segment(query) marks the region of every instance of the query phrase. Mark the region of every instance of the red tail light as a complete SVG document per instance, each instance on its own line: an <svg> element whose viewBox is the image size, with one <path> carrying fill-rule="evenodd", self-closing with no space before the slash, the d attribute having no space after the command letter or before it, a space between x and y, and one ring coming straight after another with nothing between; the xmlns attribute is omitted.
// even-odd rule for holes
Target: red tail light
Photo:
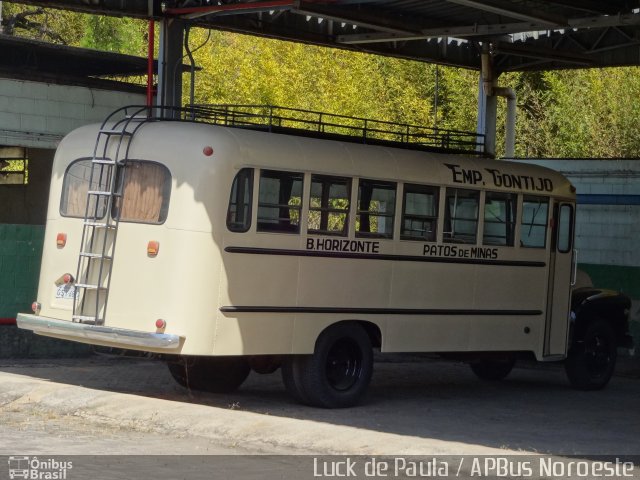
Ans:
<svg viewBox="0 0 640 480"><path fill-rule="evenodd" d="M40 313L41 308L41 304L39 302L35 301L34 301L31 306L32 310L36 315Z"/></svg>
<svg viewBox="0 0 640 480"><path fill-rule="evenodd" d="M164 329L166 326L166 321L162 319L158 319L157 321L156 319L155 325L157 329Z"/></svg>
<svg viewBox="0 0 640 480"><path fill-rule="evenodd" d="M69 284L74 282L74 278L71 274L67 273L63 275L63 283L65 284Z"/></svg>
<svg viewBox="0 0 640 480"><path fill-rule="evenodd" d="M67 234L65 233L59 233L57 234L56 243L58 248L64 248L66 244L67 238Z"/></svg>

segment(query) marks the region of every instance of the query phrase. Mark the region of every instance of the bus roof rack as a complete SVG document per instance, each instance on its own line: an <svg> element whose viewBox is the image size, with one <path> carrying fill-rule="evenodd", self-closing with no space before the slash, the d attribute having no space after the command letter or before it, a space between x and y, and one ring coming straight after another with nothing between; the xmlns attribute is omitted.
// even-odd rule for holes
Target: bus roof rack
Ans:
<svg viewBox="0 0 640 480"><path fill-rule="evenodd" d="M484 135L474 132L437 128L405 123L399 123L323 112L266 105L228 104L195 104L184 107L131 105L118 109L108 116L103 125L112 124L111 129L131 136L132 132L128 130L129 124L137 123L136 128L146 122L159 121L189 121L309 137L444 153L452 153L487 156L484 151Z"/></svg>
<svg viewBox="0 0 640 480"><path fill-rule="evenodd" d="M246 128L293 135L352 142L448 153L460 153L484 155L484 135L478 133L378 120L314 111L266 105L228 104L194 104L182 109L183 119L233 127Z"/></svg>

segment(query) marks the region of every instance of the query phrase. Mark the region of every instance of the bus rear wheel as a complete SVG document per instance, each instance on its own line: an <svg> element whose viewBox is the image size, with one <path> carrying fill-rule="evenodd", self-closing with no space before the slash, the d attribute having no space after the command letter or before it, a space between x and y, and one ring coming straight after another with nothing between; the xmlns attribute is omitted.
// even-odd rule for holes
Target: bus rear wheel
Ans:
<svg viewBox="0 0 640 480"><path fill-rule="evenodd" d="M342 323L327 328L317 339L314 353L310 355L295 355L287 359L282 368L283 381L288 392L301 403L322 408L343 408L353 406L360 402L369 385L373 369L373 354L371 342L368 335L362 327L354 323Z"/></svg>
<svg viewBox="0 0 640 480"><path fill-rule="evenodd" d="M598 319L591 322L585 330L582 340L574 343L569 351L565 364L565 371L573 388L583 390L598 390L605 387L613 374L617 357L617 347L615 334L611 326L602 320Z"/></svg>
<svg viewBox="0 0 640 480"><path fill-rule="evenodd" d="M168 368L175 381L187 389L216 393L228 393L236 390L246 379L250 372L250 368L246 359L242 357L215 357L185 356L167 362Z"/></svg>
<svg viewBox="0 0 640 480"><path fill-rule="evenodd" d="M515 356L510 356L503 359L483 359L470 363L470 367L476 376L483 380L490 381L498 381L506 378L513 368L516 362Z"/></svg>

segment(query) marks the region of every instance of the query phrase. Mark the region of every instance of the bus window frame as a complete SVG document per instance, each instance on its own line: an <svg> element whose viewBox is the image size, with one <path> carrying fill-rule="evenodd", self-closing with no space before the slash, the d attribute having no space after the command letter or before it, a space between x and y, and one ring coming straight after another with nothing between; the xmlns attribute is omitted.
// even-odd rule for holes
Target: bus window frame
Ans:
<svg viewBox="0 0 640 480"><path fill-rule="evenodd" d="M229 194L229 201L227 211L226 225L229 232L236 233L245 233L252 229L253 221L253 206L254 192L255 168L244 167L239 170L233 178ZM232 223L230 218L233 192L233 187L235 183L240 177L242 173L249 170L248 189L249 200L246 206L247 210L247 223L246 228L231 228ZM238 203L236 203L236 216L237 214L237 207Z"/></svg>
<svg viewBox="0 0 640 480"><path fill-rule="evenodd" d="M507 191L486 190L481 203L482 219L482 246L507 247L514 247L516 244L516 232L518 229L518 217L519 197L518 193ZM486 216L487 197L489 197L494 194L510 198L513 211L512 218L511 243L509 241L508 223L506 220L503 222L487 221ZM504 224L507 230L504 238L506 243L502 244L494 243L487 243L485 240L485 230L487 223L494 224Z"/></svg>
<svg viewBox="0 0 640 480"><path fill-rule="evenodd" d="M555 237L556 249L558 253L565 254L571 252L573 248L574 237L575 211L573 204L560 201L558 203L558 213L556 223L556 233ZM569 211L569 221L567 233L568 245L566 249L561 249L561 239L560 235L562 230L560 221L562 216L562 211L564 207L568 207Z"/></svg>
<svg viewBox="0 0 640 480"><path fill-rule="evenodd" d="M398 203L397 199L398 195L398 182L394 181L382 180L359 177L357 183L355 190L356 194L356 201L354 205L355 213L353 219L355 238L374 238L395 240L396 225L395 224L398 217L397 213ZM392 190L394 194L393 201L393 206L389 210L390 213L383 213L372 212L368 210L360 210L360 195L361 187L363 182L372 183L375 189L375 184L379 184L388 187L387 190ZM361 231L357 229L357 222L361 222L360 215L365 215L377 217L384 217L390 220L391 230L388 234L382 233Z"/></svg>
<svg viewBox="0 0 640 480"><path fill-rule="evenodd" d="M347 237L350 231L352 198L352 193L354 181L354 177L312 173L309 176L308 190L305 196L307 200L306 206L305 225L307 235L321 235ZM348 204L346 209L337 209L329 207L312 207L311 202L314 178L320 179L323 186L323 196L324 198L324 185L330 184L331 181L343 181L346 185L346 199ZM343 227L341 231L337 231L317 229L311 229L309 225L310 223L311 212L320 212L320 223L322 227L322 219L326 215L327 224L331 213L345 214L345 218ZM321 197L321 205L325 199ZM303 193L306 187L303 184ZM305 205L303 202L302 206L304 209ZM328 196L327 200L331 200Z"/></svg>
<svg viewBox="0 0 640 480"><path fill-rule="evenodd" d="M518 232L519 230L518 240L520 248L537 249L546 250L549 245L549 220L551 217L551 209L553 206L552 201L552 197L548 196L524 194L523 193L521 202L520 215L518 225ZM543 237L544 241L544 245L525 245L522 240L522 228L525 226L543 226L543 224L523 224L523 216L525 212L524 205L530 198L542 199L546 201L547 207L546 219L544 224L545 230Z"/></svg>
<svg viewBox="0 0 640 480"><path fill-rule="evenodd" d="M268 168L261 168L256 176L257 181L256 210L256 233L299 235L303 232L302 223L307 224L307 220L305 214L305 188L307 174L302 171L284 170ZM280 174L288 174L296 177L294 181L300 179L300 205L278 204L270 204L261 203L260 198L261 186L261 182L264 172ZM293 209L298 211L298 223L293 225L290 223L289 227L295 227L288 230L282 229L265 229L260 225L266 223L260 221L260 207L269 208L284 208ZM276 218L279 222L280 217ZM291 221L291 216L288 220Z"/></svg>
<svg viewBox="0 0 640 480"><path fill-rule="evenodd" d="M428 242L437 242L440 230L440 217L441 193L442 189L440 186L412 183L403 183L401 195L402 197L401 209L399 213L399 224L400 240ZM435 216L410 214L409 217L419 217L422 219L430 219L433 226L433 230L431 238L421 237L404 234L404 221L407 216L406 211L407 187L414 190L410 193L427 193L430 189L435 202Z"/></svg>
<svg viewBox="0 0 640 480"><path fill-rule="evenodd" d="M450 244L467 245L477 245L479 241L479 231L483 217L480 213L484 205L484 191L480 189L464 188L453 186L445 186L444 189L443 213L442 211L443 221L442 242ZM447 194L449 189L459 191L475 192L477 195L474 242L461 241L455 237L446 238L446 235L452 235L456 232L453 231L453 216L449 213L448 196ZM447 219L450 223L449 227L451 231L445 231L447 227ZM458 220L467 221L471 221L472 219L461 218Z"/></svg>

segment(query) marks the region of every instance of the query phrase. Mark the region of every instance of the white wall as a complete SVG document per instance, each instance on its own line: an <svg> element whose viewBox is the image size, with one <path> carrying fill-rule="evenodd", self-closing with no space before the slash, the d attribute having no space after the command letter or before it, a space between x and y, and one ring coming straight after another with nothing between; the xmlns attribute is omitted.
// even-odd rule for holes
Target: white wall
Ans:
<svg viewBox="0 0 640 480"><path fill-rule="evenodd" d="M132 93L112 91L76 86L68 86L29 81L0 78L0 144L41 148L55 148L62 137L76 127L90 123L103 121L113 110L126 105L143 105L146 100L144 95Z"/></svg>

